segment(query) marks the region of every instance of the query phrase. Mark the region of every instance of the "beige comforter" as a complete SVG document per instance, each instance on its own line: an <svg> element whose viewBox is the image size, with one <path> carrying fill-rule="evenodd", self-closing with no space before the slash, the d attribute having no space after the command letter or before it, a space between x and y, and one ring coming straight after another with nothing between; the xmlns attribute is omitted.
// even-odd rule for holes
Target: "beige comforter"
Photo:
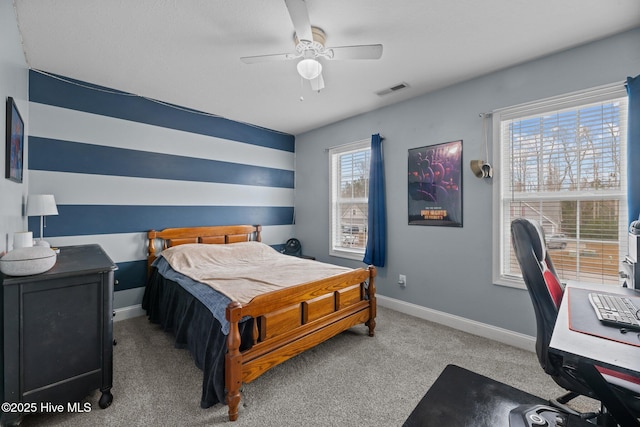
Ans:
<svg viewBox="0 0 640 427"><path fill-rule="evenodd" d="M243 242L230 244L185 244L163 250L161 254L169 263L174 270L197 281L208 285L235 301L245 304L260 294L340 274L352 270L348 268L299 258L282 254L265 244L258 242Z"/></svg>

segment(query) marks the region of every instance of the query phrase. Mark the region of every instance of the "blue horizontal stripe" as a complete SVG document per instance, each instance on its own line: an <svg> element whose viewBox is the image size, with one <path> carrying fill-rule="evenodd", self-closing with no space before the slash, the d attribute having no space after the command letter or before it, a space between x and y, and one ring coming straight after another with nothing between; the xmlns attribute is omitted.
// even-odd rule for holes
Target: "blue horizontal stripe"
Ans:
<svg viewBox="0 0 640 427"><path fill-rule="evenodd" d="M60 76L46 75L30 69L29 74L29 101L112 117L174 129L262 146L291 152L295 150L295 136L234 121L178 106L158 102L116 90Z"/></svg>
<svg viewBox="0 0 640 427"><path fill-rule="evenodd" d="M146 283L147 265L147 260L137 260L139 261L123 262L116 263L119 269L115 271L114 278L117 283L114 287L114 291L120 291L140 287L144 287Z"/></svg>
<svg viewBox="0 0 640 427"><path fill-rule="evenodd" d="M294 188L294 171L227 162L144 151L101 146L32 136L29 140L28 169L39 170L119 176L123 176L220 183L288 188Z"/></svg>
<svg viewBox="0 0 640 427"><path fill-rule="evenodd" d="M118 205L58 205L59 215L46 217L45 237L142 232L152 229L159 230L172 227L187 227L217 225L250 224L271 225L287 225L293 223L293 207L231 206L140 206ZM39 238L40 223L38 217L28 217L28 228Z"/></svg>

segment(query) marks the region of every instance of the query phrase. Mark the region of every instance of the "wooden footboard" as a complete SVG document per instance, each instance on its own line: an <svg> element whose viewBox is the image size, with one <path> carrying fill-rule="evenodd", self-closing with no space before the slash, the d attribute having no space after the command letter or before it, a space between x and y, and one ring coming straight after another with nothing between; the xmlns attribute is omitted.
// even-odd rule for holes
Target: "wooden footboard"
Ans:
<svg viewBox="0 0 640 427"><path fill-rule="evenodd" d="M227 341L228 350L225 365L225 379L229 412L229 418L232 422L237 419L241 384L250 382L271 368L359 323L365 323L368 327L370 336L374 336L376 309L375 282L376 268L371 266L367 269L359 269L316 282L312 282L274 292L254 298L250 303L243 306L237 302L230 303L226 310L226 316L231 326ZM251 348L243 352L239 351L241 343L239 328L239 322L245 316L254 317L253 342Z"/></svg>

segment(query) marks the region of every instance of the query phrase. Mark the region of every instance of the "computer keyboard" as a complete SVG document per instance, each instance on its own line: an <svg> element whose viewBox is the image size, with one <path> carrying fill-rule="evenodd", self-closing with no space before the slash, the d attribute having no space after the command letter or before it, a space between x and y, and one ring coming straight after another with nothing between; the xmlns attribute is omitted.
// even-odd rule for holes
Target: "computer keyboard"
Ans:
<svg viewBox="0 0 640 427"><path fill-rule="evenodd" d="M602 323L612 326L623 328L635 329L640 330L640 322L638 318L640 311L632 301L627 297L593 292L588 294L589 300L595 311L598 318Z"/></svg>

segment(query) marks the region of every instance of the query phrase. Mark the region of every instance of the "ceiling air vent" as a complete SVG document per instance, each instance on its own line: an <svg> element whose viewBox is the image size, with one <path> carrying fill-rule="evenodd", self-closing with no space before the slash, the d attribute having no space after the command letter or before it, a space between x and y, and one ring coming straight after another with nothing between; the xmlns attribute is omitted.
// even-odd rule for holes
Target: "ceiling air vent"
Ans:
<svg viewBox="0 0 640 427"><path fill-rule="evenodd" d="M386 89L376 92L377 95L380 96L388 95L389 94L406 88L410 86L409 85L403 82L400 83Z"/></svg>

